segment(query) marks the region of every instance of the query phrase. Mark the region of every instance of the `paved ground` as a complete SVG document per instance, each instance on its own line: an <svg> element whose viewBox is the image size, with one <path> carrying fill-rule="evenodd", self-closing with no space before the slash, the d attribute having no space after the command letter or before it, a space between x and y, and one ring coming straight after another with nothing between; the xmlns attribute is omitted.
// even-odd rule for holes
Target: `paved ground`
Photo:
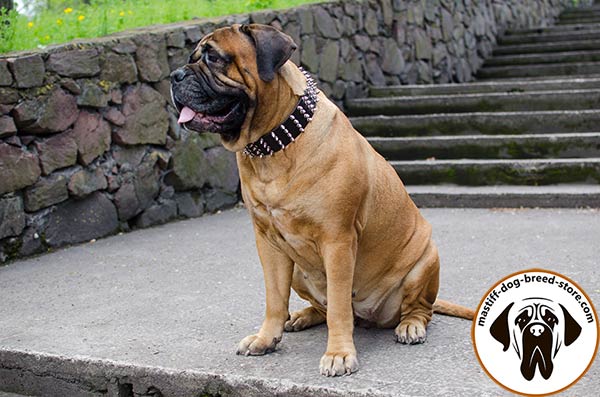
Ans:
<svg viewBox="0 0 600 397"><path fill-rule="evenodd" d="M264 308L262 276L256 255L250 222L243 208L113 237L0 267L0 390L11 391L26 390L37 395L112 395L116 396L151 395L198 395L205 393L252 396L275 395L497 396L506 394L483 373L475 359L470 339L470 322L436 315L429 328L429 340L422 346L395 345L392 330L356 329L356 343L362 368L354 376L331 379L318 375L318 363L326 343L326 328L322 326L299 333L285 335L278 351L265 357L241 357L234 354L237 341L258 329ZM597 304L600 300L600 212L589 210L498 210L430 209L422 211L432 224L442 259L442 284L440 296L473 307L495 281L512 272L528 267L542 267L558 271L579 282ZM588 373L567 395L594 396L600 386L600 362L596 361ZM303 306L298 298L294 298L293 307Z"/></svg>

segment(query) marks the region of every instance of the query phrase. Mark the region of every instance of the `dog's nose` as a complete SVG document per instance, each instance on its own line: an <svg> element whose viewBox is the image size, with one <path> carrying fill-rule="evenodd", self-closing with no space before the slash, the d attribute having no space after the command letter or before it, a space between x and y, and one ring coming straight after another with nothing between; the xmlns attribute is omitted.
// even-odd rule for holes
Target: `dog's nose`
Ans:
<svg viewBox="0 0 600 397"><path fill-rule="evenodd" d="M172 81L175 82L181 82L186 76L186 70L182 68L179 68L172 72L170 76Z"/></svg>
<svg viewBox="0 0 600 397"><path fill-rule="evenodd" d="M544 331L544 327L541 325L535 324L530 327L530 331L533 335L534 336L540 336Z"/></svg>

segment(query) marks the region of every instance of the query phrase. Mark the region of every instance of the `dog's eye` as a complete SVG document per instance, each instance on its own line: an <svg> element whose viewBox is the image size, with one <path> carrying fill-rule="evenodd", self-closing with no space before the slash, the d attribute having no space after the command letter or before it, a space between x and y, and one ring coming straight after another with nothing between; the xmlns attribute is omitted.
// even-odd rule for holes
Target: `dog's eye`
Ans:
<svg viewBox="0 0 600 397"><path fill-rule="evenodd" d="M216 51L212 49L208 49L204 54L205 58L205 62L208 64L222 64L225 62L224 61L221 57Z"/></svg>

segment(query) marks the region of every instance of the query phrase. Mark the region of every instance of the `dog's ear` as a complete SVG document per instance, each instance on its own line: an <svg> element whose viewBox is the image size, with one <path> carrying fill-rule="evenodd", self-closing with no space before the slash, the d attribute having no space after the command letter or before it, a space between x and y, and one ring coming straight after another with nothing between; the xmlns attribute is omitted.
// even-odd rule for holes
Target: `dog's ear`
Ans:
<svg viewBox="0 0 600 397"><path fill-rule="evenodd" d="M496 319L493 323L490 328L490 332L493 337L498 341L503 344L503 351L507 351L510 345L510 334L508 322L508 314L510 310L514 304L514 302L507 306L504 310Z"/></svg>
<svg viewBox="0 0 600 397"><path fill-rule="evenodd" d="M566 346L568 346L574 342L579 336L581 332L582 328L570 314L567 310L563 305L559 304L561 308L564 315L565 320L565 324L564 328L565 330L565 334L564 341Z"/></svg>
<svg viewBox="0 0 600 397"><path fill-rule="evenodd" d="M240 29L243 33L247 34L254 42L256 50L256 54L259 77L264 81L269 82L273 80L277 71L290 57L297 46L291 37L268 25L251 24L249 25L242 25Z"/></svg>

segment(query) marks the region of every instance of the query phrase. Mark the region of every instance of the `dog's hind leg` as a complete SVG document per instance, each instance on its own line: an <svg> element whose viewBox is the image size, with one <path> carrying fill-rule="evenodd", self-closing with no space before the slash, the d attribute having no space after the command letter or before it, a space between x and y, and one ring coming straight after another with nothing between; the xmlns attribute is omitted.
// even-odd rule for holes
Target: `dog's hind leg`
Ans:
<svg viewBox="0 0 600 397"><path fill-rule="evenodd" d="M324 323L326 319L325 315L314 307L312 305L301 310L292 313L289 320L285 324L284 328L286 332L292 332L301 331L314 326Z"/></svg>
<svg viewBox="0 0 600 397"><path fill-rule="evenodd" d="M414 344L423 343L426 339L426 327L432 317L433 311L433 305L436 299L439 286L439 259L436 246L431 242L421 258L405 278L400 289L400 293L402 296L402 301L400 309L400 322L395 331L396 338L397 342L405 344Z"/></svg>

